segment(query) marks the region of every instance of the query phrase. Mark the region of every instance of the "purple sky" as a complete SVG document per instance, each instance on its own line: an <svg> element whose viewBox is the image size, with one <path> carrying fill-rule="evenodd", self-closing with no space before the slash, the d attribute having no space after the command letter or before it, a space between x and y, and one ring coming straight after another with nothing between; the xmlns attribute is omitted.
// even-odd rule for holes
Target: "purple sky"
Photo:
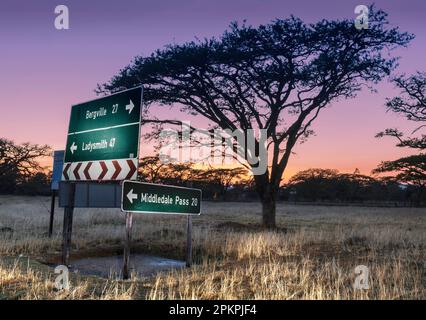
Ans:
<svg viewBox="0 0 426 320"><path fill-rule="evenodd" d="M0 5L0 95L1 99L0 136L20 142L46 143L57 149L64 149L71 105L94 98L96 84L105 82L136 55L150 54L154 50L172 42L180 43L185 41L222 34L231 21L247 19L250 24L266 23L275 18L287 18L291 13L307 22L315 22L321 19L355 18L354 9L356 5L370 2L351 1L217 0L146 1L142 0L102 1L43 1L1 0ZM394 147L394 142L390 139L380 140L373 138L376 133L387 127L410 129L415 127L402 118L385 112L384 104L385 98L396 95L397 91L388 82L379 85L377 94L363 92L354 100L338 102L325 111L314 126L317 135L295 150L297 153L290 162L289 174L311 167L337 168L343 171L352 171L357 167L367 174L381 160L389 160L409 152ZM401 57L400 66L397 72L410 74L418 70L426 71L426 24L424 16L426 12L426 1L386 1L375 1L377 6L388 12L391 24L416 35L409 48L397 51ZM57 31L54 27L54 7L60 4L68 5L70 12L70 30Z"/></svg>

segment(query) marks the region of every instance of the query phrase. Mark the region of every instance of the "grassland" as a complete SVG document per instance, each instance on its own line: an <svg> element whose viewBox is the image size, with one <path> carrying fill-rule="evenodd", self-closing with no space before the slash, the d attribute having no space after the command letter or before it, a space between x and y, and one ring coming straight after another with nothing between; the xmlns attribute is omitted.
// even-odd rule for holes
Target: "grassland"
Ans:
<svg viewBox="0 0 426 320"><path fill-rule="evenodd" d="M278 230L266 231L258 227L260 207L257 203L205 203L201 217L194 217L194 259L196 263L193 267L176 271L161 273L153 277L134 277L128 281L72 274L70 291L56 291L54 284L55 275L52 267L60 263L62 219L62 210L58 209L52 239L47 237L49 199L41 197L14 197L0 196L0 298L7 299L426 299L426 208L380 208L316 206L279 204L277 210ZM124 234L124 215L117 209L76 209L74 216L72 258L121 254ZM136 215L134 221L132 253L149 253L171 258L183 259L185 250L185 216ZM356 265L366 265L369 269L369 290L353 289Z"/></svg>

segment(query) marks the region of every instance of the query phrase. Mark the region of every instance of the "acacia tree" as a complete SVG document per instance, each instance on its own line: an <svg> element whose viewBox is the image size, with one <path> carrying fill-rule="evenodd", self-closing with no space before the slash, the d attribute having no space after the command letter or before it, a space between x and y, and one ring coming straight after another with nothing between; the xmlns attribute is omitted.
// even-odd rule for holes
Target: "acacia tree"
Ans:
<svg viewBox="0 0 426 320"><path fill-rule="evenodd" d="M393 79L394 84L400 89L400 95L391 99L388 99L386 103L387 110L404 116L408 120L421 124L413 132L413 134L425 128L426 124L426 72L417 72L416 74L409 77L400 76ZM388 136L396 138L398 141L397 147L407 147L422 150L426 149L426 135L422 134L418 137L411 137L405 138L403 133L398 130L391 128L377 134L376 137L381 137Z"/></svg>
<svg viewBox="0 0 426 320"><path fill-rule="evenodd" d="M373 173L378 173L397 172L396 176L386 179L400 182L415 186L418 188L417 197L417 203L420 204L426 187L426 154L419 154L400 158L396 160L391 161L387 161L381 162L377 168L373 170Z"/></svg>
<svg viewBox="0 0 426 320"><path fill-rule="evenodd" d="M400 76L392 80L401 91L399 96L387 100L386 106L388 110L404 116L407 120L419 123L419 126L414 130L412 134L420 131L424 129L426 125L426 72L417 72L416 74L408 77ZM418 187L418 202L420 202L426 185L426 153L422 153L405 157L391 161L385 161L379 164L377 168L373 170L373 173L381 173L396 172L396 176L393 179L400 182L414 185ZM396 138L398 147L406 147L422 151L426 149L426 135L422 134L418 137L411 136L406 138L403 133L397 129L387 129L383 132L380 132L376 137L390 136Z"/></svg>
<svg viewBox="0 0 426 320"><path fill-rule="evenodd" d="M228 191L233 184L248 184L250 180L246 179L248 173L246 169L242 167L235 167L233 168L209 168L205 170L201 170L197 178L201 181L206 181L207 183L219 186L221 195L225 201L226 197Z"/></svg>
<svg viewBox="0 0 426 320"><path fill-rule="evenodd" d="M138 56L107 83L98 86L98 93L111 93L142 84L144 88L144 103L148 109L153 106L158 107L162 105L173 106L189 114L198 114L208 119L213 126L226 130L234 131L239 129L244 131L261 129L267 131L267 170L262 174L254 175L255 186L262 204L263 226L275 228L275 213L277 192L294 146L313 132L311 126L321 110L339 98L353 98L364 85L370 88L396 67L396 59L384 54L399 46L405 46L414 37L388 26L386 13L371 6L368 29L356 30L353 20L320 21L314 24L306 24L301 20L292 16L288 19L277 19L268 24L256 27L234 23L221 37L194 41L179 45L170 45L146 57ZM143 123L160 121L145 114ZM251 162L247 165L253 170L260 164ZM180 123L175 119L168 119L161 122ZM259 151L259 140L255 139L255 149Z"/></svg>
<svg viewBox="0 0 426 320"><path fill-rule="evenodd" d="M149 156L142 158L139 164L139 175L141 180L144 181L154 183L163 183L167 182L170 183L172 182L180 184L187 182L190 182L197 179L200 170L193 168L193 163L174 163L170 162L166 163L162 160L160 156L157 155L153 156Z"/></svg>
<svg viewBox="0 0 426 320"><path fill-rule="evenodd" d="M33 177L36 173L45 170L40 164L38 160L42 157L50 156L51 152L50 146L25 143L19 145L8 139L0 138L0 192L9 193L13 193L17 184L21 183L26 180Z"/></svg>
<svg viewBox="0 0 426 320"><path fill-rule="evenodd" d="M154 183L159 183L164 176L164 172L167 167L166 163L161 162L158 156L157 155L153 156L149 156L142 158L139 162L139 171L138 169L139 178L143 181Z"/></svg>

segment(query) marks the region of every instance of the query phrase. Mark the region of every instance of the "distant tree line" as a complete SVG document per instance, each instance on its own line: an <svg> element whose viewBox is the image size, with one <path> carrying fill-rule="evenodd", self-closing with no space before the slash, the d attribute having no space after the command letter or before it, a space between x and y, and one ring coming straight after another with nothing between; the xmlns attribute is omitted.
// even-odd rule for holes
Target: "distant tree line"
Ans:
<svg viewBox="0 0 426 320"><path fill-rule="evenodd" d="M253 185L252 177L247 169L240 167L225 168L209 167L200 167L193 163L178 163L180 164L162 162L158 156L143 157L139 164L139 179L146 182L166 184L197 188L202 189L204 199L215 200L240 200L246 191L255 193Z"/></svg>
<svg viewBox="0 0 426 320"><path fill-rule="evenodd" d="M366 202L391 202L414 205L426 204L426 194L423 190L423 185L414 183L415 179L408 180L406 176L413 176L406 171L391 177L383 177L362 175L358 170L351 174L340 172L334 169L318 169L314 168L298 172L286 183L281 186L278 195L278 200L300 202L337 202L341 203ZM203 200L226 201L257 201L258 197L252 177L249 171L242 167L232 167L224 168L200 166L193 163L163 163L158 156L149 156L141 159L139 165L139 180L147 182L198 188L203 189ZM51 172L40 166L38 159L51 155L51 149L47 146L34 145L27 143L18 145L8 139L0 139L0 194L41 195L50 195Z"/></svg>
<svg viewBox="0 0 426 320"><path fill-rule="evenodd" d="M402 183L392 177L378 177L362 175L357 168L353 174L342 173L334 169L318 169L314 168L298 172L285 184L281 186L279 193L278 200L284 201L301 202L365 203L390 202L403 205L417 205L426 204L426 196L418 185ZM171 163L165 164L156 156L142 158L139 167L139 176L141 181L199 188L203 190L203 199L207 200L230 201L254 201L259 199L249 172L245 169L240 167L228 168L215 168L197 167L194 163L178 164Z"/></svg>
<svg viewBox="0 0 426 320"><path fill-rule="evenodd" d="M348 202L353 203L360 202L364 203L369 202L383 202L402 203L412 205L417 205L426 204L426 194L424 194L419 186L407 184L403 184L394 179L386 177L382 178L363 175L357 169L353 174L342 173L334 169L309 169L296 173L282 189L281 196L281 200L316 202Z"/></svg>

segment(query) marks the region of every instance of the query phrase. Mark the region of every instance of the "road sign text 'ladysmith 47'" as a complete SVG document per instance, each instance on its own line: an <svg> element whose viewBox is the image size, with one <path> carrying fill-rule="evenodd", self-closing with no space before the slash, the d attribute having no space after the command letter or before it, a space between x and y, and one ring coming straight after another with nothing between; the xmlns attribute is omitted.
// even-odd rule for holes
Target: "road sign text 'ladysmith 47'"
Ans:
<svg viewBox="0 0 426 320"><path fill-rule="evenodd" d="M181 214L193 214L197 215L201 213L201 189L196 189L148 183L129 181L124 181L122 185L122 198L121 207L122 211L144 213L158 213Z"/></svg>
<svg viewBox="0 0 426 320"><path fill-rule="evenodd" d="M142 98L142 87L137 87L91 101L72 106L62 176L62 180L71 181L87 180L91 181L108 180L133 180L137 178L138 155L140 131L140 122Z"/></svg>

